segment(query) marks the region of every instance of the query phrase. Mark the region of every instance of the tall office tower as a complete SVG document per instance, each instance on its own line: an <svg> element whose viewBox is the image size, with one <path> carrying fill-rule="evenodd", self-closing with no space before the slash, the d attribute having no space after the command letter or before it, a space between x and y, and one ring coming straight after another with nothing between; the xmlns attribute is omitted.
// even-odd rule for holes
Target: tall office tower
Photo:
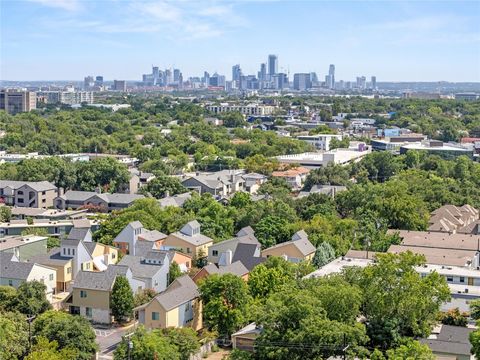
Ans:
<svg viewBox="0 0 480 360"><path fill-rule="evenodd" d="M232 66L232 81L240 81L241 75L242 77L242 72L239 64Z"/></svg>
<svg viewBox="0 0 480 360"><path fill-rule="evenodd" d="M180 83L179 82L179 78L180 80L181 73L179 69L174 69L173 72L173 82L176 84Z"/></svg>
<svg viewBox="0 0 480 360"><path fill-rule="evenodd" d="M210 83L208 83L212 86L219 87L225 87L225 76L219 74L215 72L210 78Z"/></svg>
<svg viewBox="0 0 480 360"><path fill-rule="evenodd" d="M36 108L36 93L27 91L7 90L2 90L0 93L0 110L4 110L8 113L13 115L22 112L28 112Z"/></svg>
<svg viewBox="0 0 480 360"><path fill-rule="evenodd" d="M335 87L335 66L334 64L330 64L329 69L329 75L331 79L330 80L330 84L329 88L332 89Z"/></svg>
<svg viewBox="0 0 480 360"><path fill-rule="evenodd" d="M376 76L371 76L371 88L374 90L378 89L377 88L376 80Z"/></svg>
<svg viewBox="0 0 480 360"><path fill-rule="evenodd" d="M210 84L210 76L208 72L206 71L205 70L204 75L202 79L205 86L208 87Z"/></svg>
<svg viewBox="0 0 480 360"><path fill-rule="evenodd" d="M312 86L311 82L310 73L298 73L294 74L294 82L293 86L295 90L306 90L311 88Z"/></svg>
<svg viewBox="0 0 480 360"><path fill-rule="evenodd" d="M283 73L274 74L272 79L274 88L280 90L288 88L288 79L287 74Z"/></svg>
<svg viewBox="0 0 480 360"><path fill-rule="evenodd" d="M95 81L95 85L96 87L100 87L103 86L103 80L104 82L103 76L96 76Z"/></svg>
<svg viewBox="0 0 480 360"><path fill-rule="evenodd" d="M268 58L268 74L271 76L277 73L278 71L278 59L277 55L269 55Z"/></svg>
<svg viewBox="0 0 480 360"><path fill-rule="evenodd" d="M257 75L259 81L265 81L267 77L267 68L265 63L262 63L260 66L260 70Z"/></svg>
<svg viewBox="0 0 480 360"><path fill-rule="evenodd" d="M119 91L126 92L126 81L124 80L114 80L113 89L115 91Z"/></svg>
<svg viewBox="0 0 480 360"><path fill-rule="evenodd" d="M357 77L356 80L356 87L360 90L365 90L366 88L366 77L364 76L360 77Z"/></svg>
<svg viewBox="0 0 480 360"><path fill-rule="evenodd" d="M316 73L317 72L312 72L311 71L310 76L312 83L318 83L319 79L318 81L318 77Z"/></svg>
<svg viewBox="0 0 480 360"><path fill-rule="evenodd" d="M333 76L331 75L326 75L325 78L325 87L329 89L333 89L334 85L334 83Z"/></svg>
<svg viewBox="0 0 480 360"><path fill-rule="evenodd" d="M86 76L84 79L84 89L89 89L95 85L93 76Z"/></svg>
<svg viewBox="0 0 480 360"><path fill-rule="evenodd" d="M171 70L170 69L166 69L165 72L165 85L169 85L173 83L173 74Z"/></svg>

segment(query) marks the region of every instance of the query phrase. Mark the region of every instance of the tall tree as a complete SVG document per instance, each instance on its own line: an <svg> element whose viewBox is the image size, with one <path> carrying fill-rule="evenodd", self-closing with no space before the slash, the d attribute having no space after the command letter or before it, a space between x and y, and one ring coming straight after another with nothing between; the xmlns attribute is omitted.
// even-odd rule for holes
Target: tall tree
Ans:
<svg viewBox="0 0 480 360"><path fill-rule="evenodd" d="M121 322L128 318L132 315L134 304L134 298L132 290L126 277L124 276L117 276L117 277L113 286L110 301L110 305L112 314L116 322Z"/></svg>
<svg viewBox="0 0 480 360"><path fill-rule="evenodd" d="M15 309L22 313L26 315L37 315L42 313L51 308L50 304L46 297L46 287L44 284L37 281L32 281L30 282L24 282L18 287L17 291L17 295L15 299Z"/></svg>
<svg viewBox="0 0 480 360"><path fill-rule="evenodd" d="M214 274L203 280L200 284L200 293L203 304L203 319L205 324L209 329L217 331L220 336L229 336L243 325L247 319L246 315L249 298L247 287L245 283L240 277L230 274L226 274L222 275Z"/></svg>

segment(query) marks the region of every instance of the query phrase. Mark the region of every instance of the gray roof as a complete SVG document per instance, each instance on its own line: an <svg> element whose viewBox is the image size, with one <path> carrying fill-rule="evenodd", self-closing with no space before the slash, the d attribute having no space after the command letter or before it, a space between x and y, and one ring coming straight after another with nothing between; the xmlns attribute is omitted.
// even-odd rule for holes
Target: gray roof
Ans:
<svg viewBox="0 0 480 360"><path fill-rule="evenodd" d="M258 256L255 256L256 250L257 252L258 245L251 243L239 243L236 249L232 259L232 263L239 261L250 271L256 266L266 261L266 258Z"/></svg>
<svg viewBox="0 0 480 360"><path fill-rule="evenodd" d="M84 242L84 244L89 254L90 254L91 256L94 251L96 247L97 243L98 242Z"/></svg>
<svg viewBox="0 0 480 360"><path fill-rule="evenodd" d="M0 255L0 277L13 279L26 280L30 273L35 263L27 262L23 262L11 261L13 254L11 253L6 253L2 252Z"/></svg>
<svg viewBox="0 0 480 360"><path fill-rule="evenodd" d="M136 229L141 228L143 228L143 226L141 222L139 221L132 221L134 222L130 222L129 224L132 228Z"/></svg>
<svg viewBox="0 0 480 360"><path fill-rule="evenodd" d="M190 192L186 192L186 193L179 194L172 196L166 197L158 200L159 204L163 207L169 206L182 207L185 202L192 197Z"/></svg>
<svg viewBox="0 0 480 360"><path fill-rule="evenodd" d="M436 335L436 339L430 338L424 339L420 339L420 343L427 344L434 353L440 353L460 355L470 355L471 345L469 341L469 334L476 330L471 328L454 326L446 325L442 325L440 332Z"/></svg>
<svg viewBox="0 0 480 360"><path fill-rule="evenodd" d="M27 185L33 189L37 191L42 191L55 190L57 189L55 185L47 181L32 182L24 181L1 180L0 180L0 188L4 188L8 186L14 189L17 189L25 185Z"/></svg>
<svg viewBox="0 0 480 360"><path fill-rule="evenodd" d="M172 235L185 241L191 244L196 246L205 244L213 241L214 240L202 234L198 234L193 236L189 236L184 234L180 232L176 232L172 234Z"/></svg>
<svg viewBox="0 0 480 360"><path fill-rule="evenodd" d="M114 265L110 265L105 271L101 272L86 271L80 270L77 275L73 284L73 288L86 289L97 290L101 290L108 291L112 289L115 280L117 276L125 275L128 270L128 266Z"/></svg>
<svg viewBox="0 0 480 360"><path fill-rule="evenodd" d="M205 270L210 274L221 274L219 275L228 274L232 274L240 277L244 275L249 273L249 270L245 267L241 261L236 261L234 262L233 262L229 265L217 267L215 264L210 264L204 267Z"/></svg>
<svg viewBox="0 0 480 360"><path fill-rule="evenodd" d="M165 263L165 259L167 256L165 252L158 252L158 260L162 260L162 265L156 264L147 264L143 262L144 258L139 256L125 255L122 259L117 265L126 266L131 269L133 277L146 278L151 279L161 268Z"/></svg>
<svg viewBox="0 0 480 360"><path fill-rule="evenodd" d="M254 231L252 227L250 226L246 226L248 227L244 227L237 232L236 236L239 237L250 235L254 235Z"/></svg>
<svg viewBox="0 0 480 360"><path fill-rule="evenodd" d="M84 191L77 191L69 190L64 195L60 196L68 201L78 201L83 202L93 197L97 197L108 203L124 204L128 204L138 199L144 198L143 195L130 194L114 193L113 194L107 193L100 193Z"/></svg>
<svg viewBox="0 0 480 360"><path fill-rule="evenodd" d="M73 227L70 231L67 237L67 240L77 240L84 241L90 230L89 228L79 228Z"/></svg>
<svg viewBox="0 0 480 360"><path fill-rule="evenodd" d="M167 235L157 230L147 230L139 234L139 239L140 238L145 241L155 242L159 240L165 239L167 236Z"/></svg>
<svg viewBox="0 0 480 360"><path fill-rule="evenodd" d="M168 311L196 298L199 297L198 287L188 275L185 275L178 278L173 282L169 286L166 290L155 297L152 301L156 301L167 311Z"/></svg>
<svg viewBox="0 0 480 360"><path fill-rule="evenodd" d="M31 262L48 265L58 265L62 266L64 265L73 259L73 257L66 257L61 255L61 250L59 247L55 247L50 250L47 254L44 254L36 255L29 260Z"/></svg>
<svg viewBox="0 0 480 360"><path fill-rule="evenodd" d="M302 238L298 240L293 240L286 242L281 243L271 247L267 249L266 250L288 246L290 244L294 244L301 253L305 256L314 253L317 249L312 245L308 239Z"/></svg>

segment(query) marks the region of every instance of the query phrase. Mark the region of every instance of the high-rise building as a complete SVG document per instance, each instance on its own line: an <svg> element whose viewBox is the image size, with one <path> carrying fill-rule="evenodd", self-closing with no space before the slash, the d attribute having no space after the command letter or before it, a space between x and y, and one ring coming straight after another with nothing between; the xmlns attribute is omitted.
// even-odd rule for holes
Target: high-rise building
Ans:
<svg viewBox="0 0 480 360"><path fill-rule="evenodd" d="M205 86L208 87L210 84L210 76L208 72L206 70L204 73L203 79L202 79Z"/></svg>
<svg viewBox="0 0 480 360"><path fill-rule="evenodd" d="M366 88L366 77L364 76L360 77L357 77L356 80L356 85L357 89L361 90L365 90Z"/></svg>
<svg viewBox="0 0 480 360"><path fill-rule="evenodd" d="M181 73L179 69L174 69L173 72L173 81L175 84L179 84L180 76L181 78Z"/></svg>
<svg viewBox="0 0 480 360"><path fill-rule="evenodd" d="M209 86L220 87L225 87L225 76L219 74L215 72L210 78Z"/></svg>
<svg viewBox="0 0 480 360"><path fill-rule="evenodd" d="M328 87L331 89L333 89L335 86L335 66L334 64L330 64L329 69L329 74L328 74L330 78L329 85Z"/></svg>
<svg viewBox="0 0 480 360"><path fill-rule="evenodd" d="M310 73L295 73L294 76L293 86L295 90L300 90L300 91L309 89L312 87Z"/></svg>
<svg viewBox="0 0 480 360"><path fill-rule="evenodd" d="M376 90L377 88L376 80L376 76L371 76L371 88L372 90Z"/></svg>
<svg viewBox="0 0 480 360"><path fill-rule="evenodd" d="M266 81L267 79L267 68L265 63L262 63L260 66L260 71L258 73L258 79L261 81Z"/></svg>
<svg viewBox="0 0 480 360"><path fill-rule="evenodd" d="M104 82L103 76L96 76L95 81L95 87L99 87L103 86L103 80Z"/></svg>
<svg viewBox="0 0 480 360"><path fill-rule="evenodd" d="M236 82L240 81L241 75L242 77L242 72L239 64L235 64L237 65L232 66L232 81L236 81Z"/></svg>
<svg viewBox="0 0 480 360"><path fill-rule="evenodd" d="M84 89L87 90L93 87L95 84L93 76L86 76L84 79Z"/></svg>
<svg viewBox="0 0 480 360"><path fill-rule="evenodd" d="M0 93L0 110L4 110L8 113L13 115L19 113L24 112L28 112L36 108L36 93L27 91L7 90L2 90Z"/></svg>
<svg viewBox="0 0 480 360"><path fill-rule="evenodd" d="M126 81L124 80L114 80L113 89L115 91L119 91L126 92Z"/></svg>
<svg viewBox="0 0 480 360"><path fill-rule="evenodd" d="M278 59L277 55L272 55L272 54L268 56L268 74L271 76L277 73L278 71Z"/></svg>
<svg viewBox="0 0 480 360"><path fill-rule="evenodd" d="M173 83L173 74L171 70L170 69L166 69L165 72L165 85L167 85L167 86Z"/></svg>
<svg viewBox="0 0 480 360"><path fill-rule="evenodd" d="M274 74L272 80L274 88L280 90L288 88L288 79L287 74L283 73Z"/></svg>
<svg viewBox="0 0 480 360"><path fill-rule="evenodd" d="M325 76L325 87L329 89L332 89L333 87L334 82L333 77L334 76L330 75L331 74Z"/></svg>

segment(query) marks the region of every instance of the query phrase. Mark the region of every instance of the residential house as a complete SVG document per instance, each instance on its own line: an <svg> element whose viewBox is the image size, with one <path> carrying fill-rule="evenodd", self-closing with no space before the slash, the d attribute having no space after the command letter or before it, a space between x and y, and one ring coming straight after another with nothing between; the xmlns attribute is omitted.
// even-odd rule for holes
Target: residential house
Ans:
<svg viewBox="0 0 480 360"><path fill-rule="evenodd" d="M253 229L250 227L245 227L239 231L236 235L236 237L229 240L227 240L214 244L208 248L208 262L219 265L227 265L232 263L233 255L239 243L248 243L255 244L259 246L261 245L255 237Z"/></svg>
<svg viewBox="0 0 480 360"><path fill-rule="evenodd" d="M448 325L439 325L434 329L428 338L424 338L419 340L422 344L428 345L437 359L444 359L467 360L476 359L471 353L471 344L469 340L469 336L475 329L467 327L454 326Z"/></svg>
<svg viewBox="0 0 480 360"><path fill-rule="evenodd" d="M245 181L245 190L251 194L256 194L260 186L264 183L268 181L268 177L262 174L254 173L248 173L243 175L242 176L242 177Z"/></svg>
<svg viewBox="0 0 480 360"><path fill-rule="evenodd" d="M250 323L243 328L236 332L231 335L233 349L237 349L245 351L253 352L256 338L262 333L262 327L258 326L254 323Z"/></svg>
<svg viewBox="0 0 480 360"><path fill-rule="evenodd" d="M149 249L153 248L154 244L158 247L162 246L164 241L168 236L156 230L148 230L144 228L140 221L133 221L126 226L115 238L113 241L113 245L118 248L123 254L127 254L136 255L137 241L142 240L148 242L150 247Z"/></svg>
<svg viewBox="0 0 480 360"><path fill-rule="evenodd" d="M200 194L209 193L217 197L227 197L238 191L245 191L245 179L242 177L245 172L244 170L223 170L212 173L197 173L194 175L185 177L182 181L182 185L188 189L196 191Z"/></svg>
<svg viewBox="0 0 480 360"><path fill-rule="evenodd" d="M284 179L291 188L295 190L300 189L303 185L310 170L304 167L297 167L286 170L282 171L275 171L272 173L272 177Z"/></svg>
<svg viewBox="0 0 480 360"><path fill-rule="evenodd" d="M188 327L198 330L203 327L202 320L202 305L199 296L198 287L190 277L186 275L176 279L164 292L159 294L149 302L135 309L138 313L139 322L147 328Z"/></svg>
<svg viewBox="0 0 480 360"><path fill-rule="evenodd" d="M261 257L261 248L258 244L250 243L239 243L237 246L233 255L232 263L239 261L246 267L249 272L253 270L253 268L262 263L266 261L266 257Z"/></svg>
<svg viewBox="0 0 480 360"><path fill-rule="evenodd" d="M15 220L25 220L29 218L34 219L47 219L52 221L65 220L80 218L84 217L87 211L86 209L74 210L43 209L41 208L14 207L13 207L11 209L11 218Z"/></svg>
<svg viewBox="0 0 480 360"><path fill-rule="evenodd" d="M58 209L70 209L89 208L101 211L111 211L124 209L132 205L134 201L145 197L142 195L115 193L102 193L83 191L76 191L70 190L54 198L54 206Z"/></svg>
<svg viewBox="0 0 480 360"><path fill-rule="evenodd" d="M149 182L155 178L155 175L151 173L145 172L140 171L136 169L130 169L130 178L129 180L128 189L126 189L126 193L131 194L135 194L139 191L141 187L145 185Z"/></svg>
<svg viewBox="0 0 480 360"><path fill-rule="evenodd" d="M201 280L213 274L217 274L221 275L226 274L232 274L237 276L241 278L245 281L248 281L248 277L249 271L240 261L237 261L224 266L218 266L214 264L209 264L204 267L197 272L192 278L194 282L198 284Z"/></svg>
<svg viewBox="0 0 480 360"><path fill-rule="evenodd" d="M127 266L131 271L133 277L140 280L144 283L144 287L155 290L155 292L162 292L167 288L169 277L169 268L171 261L171 259L168 252L164 251L155 251L153 250L148 252L145 256L141 256L125 255L118 264L120 265ZM132 289L135 291L139 289Z"/></svg>
<svg viewBox="0 0 480 360"><path fill-rule="evenodd" d="M14 255L21 261L27 261L35 255L40 254L47 254L47 242L48 238L44 236L28 235L23 236L11 236L0 238L0 253L9 253Z"/></svg>
<svg viewBox="0 0 480 360"><path fill-rule="evenodd" d="M56 269L36 263L26 262L22 262L12 253L2 253L0 255L0 285L5 286L11 286L17 289L23 282L38 281L42 283L46 286L46 294L47 298L51 303L53 300L53 296L56 292Z"/></svg>
<svg viewBox="0 0 480 360"><path fill-rule="evenodd" d="M188 223L181 228L180 231L172 233L164 240L163 245L165 249L176 249L191 256L196 257L206 256L208 253L208 249L213 243L213 239L201 234L201 225L195 220Z"/></svg>
<svg viewBox="0 0 480 360"><path fill-rule="evenodd" d="M0 200L6 204L12 206L38 208L47 208L53 206L53 200L57 194L57 189L55 185L47 181L33 182L18 181L4 180L0 180Z"/></svg>
<svg viewBox="0 0 480 360"><path fill-rule="evenodd" d="M47 236L65 238L73 227L89 227L94 231L99 227L99 223L97 220L79 219L58 220L40 219L34 219L31 223L26 220L12 220L9 222L0 223L0 237L11 235L20 235L25 232L30 232L34 229L43 229L49 234Z"/></svg>
<svg viewBox="0 0 480 360"><path fill-rule="evenodd" d="M185 202L191 198L191 194L190 192L186 192L186 193L179 194L171 196L168 196L158 200L159 203L161 207L173 206L174 207L182 207Z"/></svg>
<svg viewBox="0 0 480 360"><path fill-rule="evenodd" d="M145 288L145 284L134 278L131 271L127 266L111 265L104 271L100 272L94 272L81 270L77 275L73 284L71 293L65 300L65 304L68 308L69 314L81 315L95 323L106 324L111 324L112 320L110 305L111 292L117 276L123 276L127 278L132 289Z"/></svg>
<svg viewBox="0 0 480 360"><path fill-rule="evenodd" d="M303 261L310 261L313 259L316 249L311 243L308 239L308 236L304 230L300 230L292 236L292 240L287 242L281 243L266 249L262 251L262 256L266 257L273 256L283 257L287 260L296 263Z"/></svg>

